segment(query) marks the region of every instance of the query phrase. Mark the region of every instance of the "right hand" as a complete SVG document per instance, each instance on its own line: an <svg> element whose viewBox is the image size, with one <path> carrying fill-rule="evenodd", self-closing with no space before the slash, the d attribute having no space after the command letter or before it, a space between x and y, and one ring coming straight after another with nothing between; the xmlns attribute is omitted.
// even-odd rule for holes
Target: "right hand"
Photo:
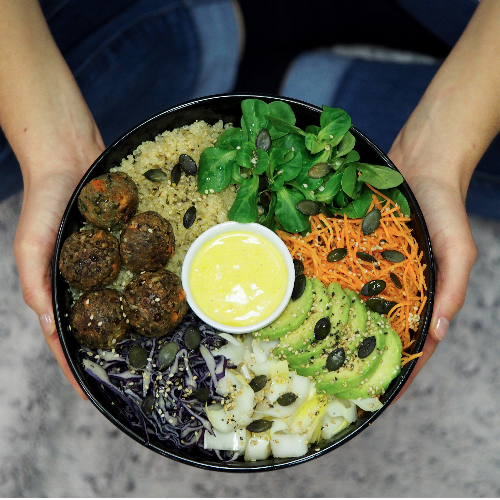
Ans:
<svg viewBox="0 0 500 500"><path fill-rule="evenodd" d="M464 304L469 277L477 252L470 228L465 208L465 198L466 188L458 175L452 175L453 169L440 168L438 156L433 156L429 147L429 157L424 153L417 155L405 155L400 134L389 153L389 157L401 171L416 197L425 219L431 241L436 267L436 285L434 307L428 336L417 364L403 390L399 393L398 398L403 394L434 352L439 342L444 339L450 322Z"/></svg>

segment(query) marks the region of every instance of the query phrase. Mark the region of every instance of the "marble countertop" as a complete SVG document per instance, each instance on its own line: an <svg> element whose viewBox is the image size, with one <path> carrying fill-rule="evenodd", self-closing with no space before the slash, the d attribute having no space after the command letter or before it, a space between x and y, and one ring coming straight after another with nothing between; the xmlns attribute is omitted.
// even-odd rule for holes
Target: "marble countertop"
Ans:
<svg viewBox="0 0 500 500"><path fill-rule="evenodd" d="M63 377L45 342L36 317L23 303L12 248L21 202L21 193L0 203L0 497L150 497L462 497L500 497L500 365L497 361L500 339L500 222L471 218L471 224L479 252L471 278L465 306L451 325L447 338L404 396L365 431L339 449L321 458L289 469L259 474L225 474L197 469L169 460L146 449L119 431L98 412L90 402L81 400Z"/></svg>

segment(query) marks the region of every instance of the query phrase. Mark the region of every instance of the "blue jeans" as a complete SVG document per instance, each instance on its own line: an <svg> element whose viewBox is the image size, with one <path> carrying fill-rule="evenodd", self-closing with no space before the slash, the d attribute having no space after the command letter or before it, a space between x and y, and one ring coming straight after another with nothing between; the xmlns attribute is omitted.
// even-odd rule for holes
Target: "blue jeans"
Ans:
<svg viewBox="0 0 500 500"><path fill-rule="evenodd" d="M41 5L53 36L73 73L101 132L104 142L108 145L129 129L155 113L179 103L199 96L227 92L232 89L236 77L239 47L238 28L231 0L40 0ZM0 130L0 201L22 188L22 176L16 159Z"/></svg>
<svg viewBox="0 0 500 500"><path fill-rule="evenodd" d="M96 0L41 0L48 23L60 48L75 76L107 144L137 123L160 110L194 97L231 91L236 77L238 61L238 30L233 10L228 0L124 0L120 2L104 2ZM295 60L283 81L281 94L320 105L325 104L346 109L353 119L353 123L385 151L389 149L398 132L418 102L438 67L438 63L417 63L405 64L340 57L325 49L303 53ZM400 6L451 47L461 34L477 5L477 0L397 0ZM500 140L495 140L479 164L473 176L467 199L468 213L500 219ZM0 200L22 186L21 177L14 158L4 138L0 135L0 172L4 180L0 185Z"/></svg>

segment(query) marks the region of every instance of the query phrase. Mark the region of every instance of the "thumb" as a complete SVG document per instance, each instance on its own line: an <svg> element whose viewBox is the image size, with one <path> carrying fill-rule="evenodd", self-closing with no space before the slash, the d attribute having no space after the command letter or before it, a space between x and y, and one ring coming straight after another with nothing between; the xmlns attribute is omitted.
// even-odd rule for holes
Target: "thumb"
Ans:
<svg viewBox="0 0 500 500"><path fill-rule="evenodd" d="M462 198L452 189L447 189L442 183L437 191L431 185L436 183L432 182L419 192L419 202L424 213L430 236L436 265L436 286L433 313L428 336L421 355L409 379L395 400L399 399L432 355L440 341L445 338L450 322L464 304L469 278L477 253Z"/></svg>
<svg viewBox="0 0 500 500"><path fill-rule="evenodd" d="M477 253L467 217L464 207L459 207L450 214L443 216L448 219L446 223L442 223L442 227L431 236L437 269L436 278L436 290L433 314L429 333L431 338L438 342L444 339L450 322L453 318L464 305L469 278Z"/></svg>
<svg viewBox="0 0 500 500"><path fill-rule="evenodd" d="M87 399L71 372L64 356L56 331L52 304L51 283L51 261L59 225L67 200L65 195L59 198L60 194L68 191L68 181L54 175L50 180L51 189L25 189L23 207L15 238L14 249L24 301L37 315L48 345L62 369L64 374L71 384L83 399ZM75 186L70 187L70 194Z"/></svg>

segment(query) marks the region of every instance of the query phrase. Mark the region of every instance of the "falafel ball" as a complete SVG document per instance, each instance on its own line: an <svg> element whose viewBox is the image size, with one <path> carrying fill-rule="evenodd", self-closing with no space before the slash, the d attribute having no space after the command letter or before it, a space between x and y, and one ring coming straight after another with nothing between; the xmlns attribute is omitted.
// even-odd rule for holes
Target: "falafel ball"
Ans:
<svg viewBox="0 0 500 500"><path fill-rule="evenodd" d="M122 296L115 290L109 289L104 289L99 291L88 292L80 297L73 306L70 315L71 330L77 341L83 346L93 349L110 349L127 336L128 326L124 313L123 308Z"/></svg>
<svg viewBox="0 0 500 500"><path fill-rule="evenodd" d="M121 264L118 240L112 234L101 229L93 229L82 231L78 231L69 236L63 244L60 255L59 268L64 278L70 286L86 291L99 289L113 281L119 273Z"/></svg>
<svg viewBox="0 0 500 500"><path fill-rule="evenodd" d="M139 333L144 336L154 338L166 335L179 325L184 318L189 308L186 299L186 295L182 287L180 277L167 270L153 272L145 272L130 282L124 290L124 310L131 326Z"/></svg>
<svg viewBox="0 0 500 500"><path fill-rule="evenodd" d="M136 215L130 220L124 228L121 234L120 243L120 253L124 264L134 273L139 273L143 271L155 271L160 269L165 266L173 255L175 250L175 239L171 224L157 212L151 211L147 211Z"/></svg>
<svg viewBox="0 0 500 500"><path fill-rule="evenodd" d="M78 208L87 221L96 227L103 229L120 229L136 212L139 199L137 186L131 178L126 174L122 172L109 173L96 177L84 186L78 198Z"/></svg>

